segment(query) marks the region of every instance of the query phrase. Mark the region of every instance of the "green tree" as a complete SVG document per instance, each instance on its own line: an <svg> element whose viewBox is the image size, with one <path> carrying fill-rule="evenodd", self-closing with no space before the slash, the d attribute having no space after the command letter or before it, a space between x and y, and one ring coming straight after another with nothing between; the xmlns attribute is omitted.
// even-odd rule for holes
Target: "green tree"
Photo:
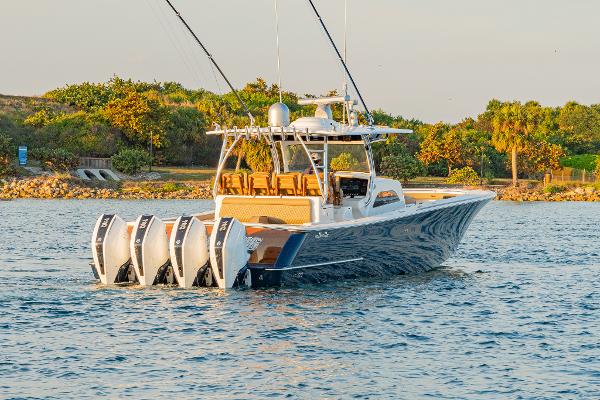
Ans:
<svg viewBox="0 0 600 400"><path fill-rule="evenodd" d="M14 148L12 143L12 139L8 136L0 132L0 178L10 174L13 170L11 166L14 155Z"/></svg>
<svg viewBox="0 0 600 400"><path fill-rule="evenodd" d="M205 132L205 126L204 115L195 108L185 107L174 107L169 111L168 120L165 129L163 145L161 149L162 156L172 164L177 165L188 165L192 163L206 165L211 158L210 152L217 153L219 148L209 141Z"/></svg>
<svg viewBox="0 0 600 400"><path fill-rule="evenodd" d="M332 171L350 171L358 165L358 160L350 153L346 152L342 152L336 157L330 160L330 166Z"/></svg>
<svg viewBox="0 0 600 400"><path fill-rule="evenodd" d="M396 142L391 144L386 155L383 156L380 168L381 172L385 175L404 182L422 175L426 172L422 162L407 152L405 146L401 143Z"/></svg>
<svg viewBox="0 0 600 400"><path fill-rule="evenodd" d="M520 164L521 169L530 174L539 174L560 168L560 159L566 154L560 145L551 143L543 138L533 138L522 150Z"/></svg>
<svg viewBox="0 0 600 400"><path fill-rule="evenodd" d="M542 110L539 104L535 102L529 102L524 105L517 101L504 103L495 111L492 120L493 132L492 139L492 143L499 152L510 153L513 186L518 186L518 153L526 148L529 144L532 132L537 128L541 115Z"/></svg>
<svg viewBox="0 0 600 400"><path fill-rule="evenodd" d="M471 140L476 138L472 129L467 129L466 121L463 126L462 124L452 127L442 123L435 124L427 130L419 152L418 157L426 166L441 161L445 161L448 171L449 176L454 166L473 165L473 159L476 153L475 143Z"/></svg>
<svg viewBox="0 0 600 400"><path fill-rule="evenodd" d="M244 140L241 145L242 150L246 163L253 172L271 172L273 168L271 149L264 138L256 139L251 138L250 140Z"/></svg>
<svg viewBox="0 0 600 400"><path fill-rule="evenodd" d="M469 166L454 170L449 176L447 180L448 184L459 184L473 186L478 185L480 181L480 178L476 171L471 168L472 167L467 167Z"/></svg>
<svg viewBox="0 0 600 400"><path fill-rule="evenodd" d="M63 104L67 104L87 111L96 110L102 107L110 100L111 92L109 85L103 83L97 84L86 82L74 85L68 85L64 88L60 88L47 92L43 97L54 100Z"/></svg>
<svg viewBox="0 0 600 400"><path fill-rule="evenodd" d="M65 172L75 169L79 163L79 158L71 152L63 148L36 148L31 151L31 158L40 161L42 168L47 170Z"/></svg>
<svg viewBox="0 0 600 400"><path fill-rule="evenodd" d="M129 90L127 94L122 98L118 98L110 101L103 110L103 114L111 125L122 130L131 143L144 146L148 144L152 137L152 145L157 148L161 147L164 136L165 126L167 122L167 109L156 100L132 90Z"/></svg>
<svg viewBox="0 0 600 400"><path fill-rule="evenodd" d="M568 102L560 109L557 119L558 125L564 136L566 146L573 154L592 153L600 152L600 105L585 106L574 102Z"/></svg>
<svg viewBox="0 0 600 400"><path fill-rule="evenodd" d="M443 146L443 138L446 132L450 129L448 125L440 122L436 124L427 126L420 130L420 134L424 135L420 145L420 149L417 157L426 166L437 162L444 159Z"/></svg>
<svg viewBox="0 0 600 400"><path fill-rule="evenodd" d="M140 172L144 168L149 166L151 162L151 158L149 154L143 150L137 149L124 149L111 158L114 168L126 174L134 175Z"/></svg>
<svg viewBox="0 0 600 400"><path fill-rule="evenodd" d="M424 174L425 170L422 163L417 159L407 154L401 154L397 155L392 155L386 156L382 159L381 168L383 174L397 180L400 180L406 182L410 179L412 179Z"/></svg>

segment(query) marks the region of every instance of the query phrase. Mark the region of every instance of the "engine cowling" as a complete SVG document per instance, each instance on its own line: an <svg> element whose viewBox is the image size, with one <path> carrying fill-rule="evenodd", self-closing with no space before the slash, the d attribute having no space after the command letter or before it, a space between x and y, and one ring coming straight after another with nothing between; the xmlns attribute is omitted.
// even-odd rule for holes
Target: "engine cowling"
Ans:
<svg viewBox="0 0 600 400"><path fill-rule="evenodd" d="M131 256L129 242L129 235L126 222L116 214L104 214L98 218L93 232L91 246L92 244L93 261L95 270L102 284L111 284L118 283L129 280L127 276Z"/></svg>
<svg viewBox="0 0 600 400"><path fill-rule="evenodd" d="M206 279L204 275L200 276L198 275L207 273L206 269L209 260L208 241L208 236L204 224L196 218L191 216L181 216L174 223L170 239L169 248L173 270L180 288L189 288L206 284Z"/></svg>
<svg viewBox="0 0 600 400"><path fill-rule="evenodd" d="M164 281L170 265L168 242L166 231L166 227L163 221L152 215L141 215L135 222L130 242L130 248L132 263L139 281L142 286L149 286Z"/></svg>
<svg viewBox="0 0 600 400"><path fill-rule="evenodd" d="M233 287L243 281L248 282L247 272L249 274L247 267L250 254L247 249L246 240L246 232L245 227L239 220L229 217L222 217L215 221L210 239L210 261L212 270L219 287L224 289Z"/></svg>

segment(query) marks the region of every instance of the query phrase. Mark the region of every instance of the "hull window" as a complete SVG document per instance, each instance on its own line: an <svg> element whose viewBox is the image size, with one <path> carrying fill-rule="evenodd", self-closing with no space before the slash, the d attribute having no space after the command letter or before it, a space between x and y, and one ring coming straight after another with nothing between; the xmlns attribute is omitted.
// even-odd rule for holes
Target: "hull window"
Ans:
<svg viewBox="0 0 600 400"><path fill-rule="evenodd" d="M373 205L373 207L378 207L383 206L394 203L400 201L400 199L398 195L395 191L390 190L388 191L384 191L379 193Z"/></svg>

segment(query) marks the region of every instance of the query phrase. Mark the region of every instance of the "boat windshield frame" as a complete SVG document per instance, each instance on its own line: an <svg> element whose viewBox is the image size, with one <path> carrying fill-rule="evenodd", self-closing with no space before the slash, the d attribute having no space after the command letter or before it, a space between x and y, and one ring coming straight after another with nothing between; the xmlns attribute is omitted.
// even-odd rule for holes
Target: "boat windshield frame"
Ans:
<svg viewBox="0 0 600 400"><path fill-rule="evenodd" d="M329 144L360 144L364 146L369 176L369 183L365 201L366 206L371 202L375 183L376 172L372 149L372 143L387 140L389 134L411 133L413 131L406 129L397 129L379 126L360 126L344 126L340 129L329 131L302 129L291 127L247 127L240 129L236 127L215 130L206 133L210 135L221 135L223 141L213 187L213 198L217 197L219 189L219 183L227 162L233 151L242 139L251 140L265 139L270 148L271 152L274 173L281 174L281 163L279 157L279 150L284 151L284 145L288 146L295 144L301 145L309 161L312 172L316 177L319 186L321 190L322 204L324 206L329 203L329 162L327 148ZM309 149L307 145L324 144L323 157L323 166L317 166L311 155L315 150ZM322 171L323 179L319 176Z"/></svg>

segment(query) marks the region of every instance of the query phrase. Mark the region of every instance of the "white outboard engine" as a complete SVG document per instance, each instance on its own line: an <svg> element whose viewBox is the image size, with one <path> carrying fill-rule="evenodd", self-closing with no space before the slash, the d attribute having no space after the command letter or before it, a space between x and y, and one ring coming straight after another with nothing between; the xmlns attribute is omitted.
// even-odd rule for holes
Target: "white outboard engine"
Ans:
<svg viewBox="0 0 600 400"><path fill-rule="evenodd" d="M93 232L91 245L92 247L94 268L102 284L113 284L133 279L129 274L130 259L129 236L126 222L117 215L111 214L103 214L97 221Z"/></svg>
<svg viewBox="0 0 600 400"><path fill-rule="evenodd" d="M169 256L168 241L166 231L166 227L163 221L152 215L141 215L135 222L130 242L130 248L133 266L139 281L142 286L149 286L164 281L169 268Z"/></svg>
<svg viewBox="0 0 600 400"><path fill-rule="evenodd" d="M212 272L208 263L209 258L208 245L208 238L205 226L201 221L194 217L190 216L181 216L175 222L171 233L169 247L172 267L178 283L181 288L190 288L193 286L211 286L212 282Z"/></svg>
<svg viewBox="0 0 600 400"><path fill-rule="evenodd" d="M247 249L245 227L241 222L236 219L228 217L222 217L215 221L210 239L210 261L214 276L218 284L219 288L231 288L235 286L245 285L250 286L250 271L246 268L250 255Z"/></svg>

